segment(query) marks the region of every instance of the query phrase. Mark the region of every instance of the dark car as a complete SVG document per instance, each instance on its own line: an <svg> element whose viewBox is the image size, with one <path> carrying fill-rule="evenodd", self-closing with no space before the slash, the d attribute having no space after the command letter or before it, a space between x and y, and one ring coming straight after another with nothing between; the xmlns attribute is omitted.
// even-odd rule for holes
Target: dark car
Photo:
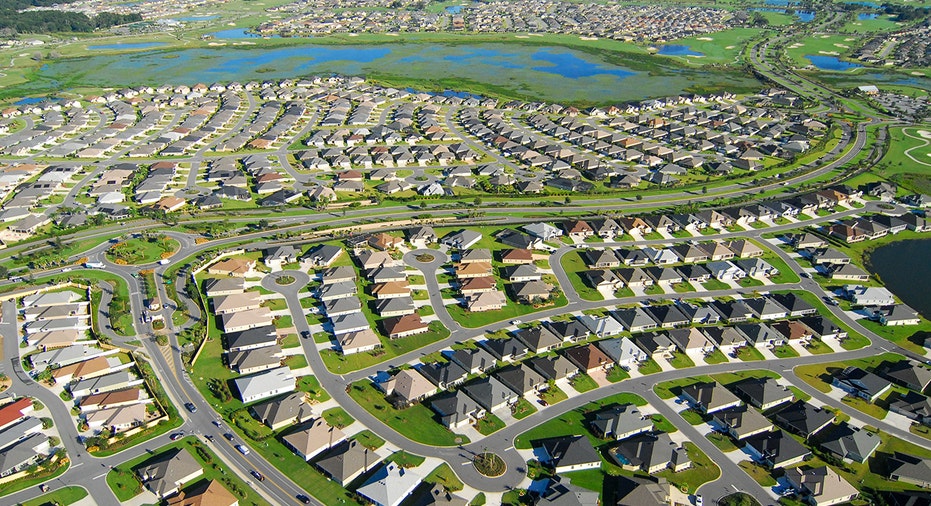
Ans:
<svg viewBox="0 0 931 506"><path fill-rule="evenodd" d="M264 481L265 477L259 472L255 470L251 470L250 473L251 473L253 477L260 481Z"/></svg>
<svg viewBox="0 0 931 506"><path fill-rule="evenodd" d="M195 413L197 410L196 406L193 403L189 402L184 404L185 408L191 413Z"/></svg>
<svg viewBox="0 0 931 506"><path fill-rule="evenodd" d="M178 432L170 435L170 440L175 441L184 437L184 433L182 432Z"/></svg>
<svg viewBox="0 0 931 506"><path fill-rule="evenodd" d="M234 439L234 435L231 433L228 432L224 434L224 439L225 437L228 441L232 441Z"/></svg>
<svg viewBox="0 0 931 506"><path fill-rule="evenodd" d="M311 337L311 333L308 331L302 331L301 334L302 338L305 339L310 339Z"/></svg>
<svg viewBox="0 0 931 506"><path fill-rule="evenodd" d="M217 427L221 427L221 423L219 421L215 420L211 422L213 423L212 424Z"/></svg>
<svg viewBox="0 0 931 506"><path fill-rule="evenodd" d="M308 496L302 494L298 494L296 497L297 500L304 504L309 504L310 500Z"/></svg>

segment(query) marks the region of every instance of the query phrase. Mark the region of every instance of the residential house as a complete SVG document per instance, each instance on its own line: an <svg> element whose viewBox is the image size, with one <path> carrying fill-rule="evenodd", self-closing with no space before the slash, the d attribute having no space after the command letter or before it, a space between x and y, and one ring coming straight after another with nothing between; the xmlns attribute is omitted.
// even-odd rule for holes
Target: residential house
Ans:
<svg viewBox="0 0 931 506"><path fill-rule="evenodd" d="M425 248L429 245L438 242L438 236L431 226L419 226L407 230L407 240L414 248Z"/></svg>
<svg viewBox="0 0 931 506"><path fill-rule="evenodd" d="M529 350L538 354L553 350L563 344L563 339L556 335L545 326L542 325L521 329L515 332L515 336L527 345Z"/></svg>
<svg viewBox="0 0 931 506"><path fill-rule="evenodd" d="M534 357L526 361L530 366L548 380L559 380L571 378L580 372L580 368L562 355L556 355L551 357L546 356Z"/></svg>
<svg viewBox="0 0 931 506"><path fill-rule="evenodd" d="M331 449L338 444L347 440L347 436L338 428L330 425L322 418L317 418L298 430L288 433L281 438L283 444L288 447L297 455L307 461L322 453Z"/></svg>
<svg viewBox="0 0 931 506"><path fill-rule="evenodd" d="M204 289L207 297L214 297L237 294L244 291L244 278L211 278L204 281Z"/></svg>
<svg viewBox="0 0 931 506"><path fill-rule="evenodd" d="M560 473L601 468L601 456L592 445L587 436L583 435L575 435L546 440L540 445L543 455L542 462L553 467L556 473Z"/></svg>
<svg viewBox="0 0 931 506"><path fill-rule="evenodd" d="M227 333L223 336L226 342L226 348L229 352L244 351L275 345L277 342L277 332L274 326L269 325L238 332Z"/></svg>
<svg viewBox="0 0 931 506"><path fill-rule="evenodd" d="M520 360L528 353L529 349L523 342L514 337L507 339L487 339L479 343L494 356L497 360L508 361Z"/></svg>
<svg viewBox="0 0 931 506"><path fill-rule="evenodd" d="M381 459L374 451L370 451L357 441L342 441L316 461L314 465L332 480L344 487L350 483L361 474L369 470Z"/></svg>
<svg viewBox="0 0 931 506"><path fill-rule="evenodd" d="M531 281L512 283L510 289L516 301L525 304L531 304L541 302L549 298L553 290L553 285L537 280L539 281Z"/></svg>
<svg viewBox="0 0 931 506"><path fill-rule="evenodd" d="M434 383L429 380L425 376L415 369L402 369L385 382L378 384L395 406L407 406L419 402L428 397L436 392L437 388Z"/></svg>
<svg viewBox="0 0 931 506"><path fill-rule="evenodd" d="M668 434L660 432L655 434L640 434L623 440L615 446L609 449L609 454L624 470L641 471L651 474L668 469L678 472L691 467L691 462L684 447L680 446L672 441Z"/></svg>
<svg viewBox="0 0 931 506"><path fill-rule="evenodd" d="M415 470L402 468L393 462L382 466L357 489L356 493L367 499L376 506L399 506L425 478Z"/></svg>
<svg viewBox="0 0 931 506"><path fill-rule="evenodd" d="M785 476L791 486L804 497L806 502L813 506L829 506L855 500L860 492L832 469L826 466L817 468L808 468L796 467L787 470Z"/></svg>
<svg viewBox="0 0 931 506"><path fill-rule="evenodd" d="M683 398L694 408L706 414L712 414L719 411L741 405L740 399L723 387L714 382L699 382L681 388L680 395Z"/></svg>
<svg viewBox="0 0 931 506"><path fill-rule="evenodd" d="M343 355L347 355L371 351L376 349L382 346L381 340L377 334L369 328L341 333L337 336L338 348Z"/></svg>
<svg viewBox="0 0 931 506"><path fill-rule="evenodd" d="M923 393L927 391L931 385L931 370L915 362L907 360L903 360L892 363L884 363L878 370L879 374L904 387Z"/></svg>
<svg viewBox="0 0 931 506"><path fill-rule="evenodd" d="M569 361L578 366L580 370L587 374L591 373L598 370L606 370L615 365L617 363L602 350L593 344L592 344L565 349L562 353Z"/></svg>
<svg viewBox="0 0 931 506"><path fill-rule="evenodd" d="M230 258L216 262L207 268L207 273L211 275L223 276L248 277L252 277L257 274L255 270L255 261L253 260L238 258Z"/></svg>
<svg viewBox="0 0 931 506"><path fill-rule="evenodd" d="M876 400L881 397L892 389L892 383L888 380L855 366L850 366L834 374L832 381L832 385L845 391L849 394L866 400L871 403L875 403Z"/></svg>
<svg viewBox="0 0 931 506"><path fill-rule="evenodd" d="M653 305L646 307L646 311L654 321L656 321L660 328L674 328L688 325L691 323L691 319L685 315L673 304L666 304L664 305Z"/></svg>
<svg viewBox="0 0 931 506"><path fill-rule="evenodd" d="M475 401L464 392L460 390L456 390L458 391L442 394L436 397L431 401L431 408L438 413L441 424L452 430L471 424L485 416L485 410Z"/></svg>
<svg viewBox="0 0 931 506"><path fill-rule="evenodd" d="M199 481L194 485L183 490L177 494L167 499L167 506L239 506L239 499L217 480L210 480L208 481Z"/></svg>
<svg viewBox="0 0 931 506"><path fill-rule="evenodd" d="M288 367L284 366L247 376L234 379L234 384L241 400L245 403L249 403L260 400L280 394L293 391L296 386L295 378Z"/></svg>
<svg viewBox="0 0 931 506"><path fill-rule="evenodd" d="M641 332L647 330L652 329L657 327L657 323L644 308L638 306L633 308L624 308L615 310L610 313L625 329L631 332Z"/></svg>
<svg viewBox="0 0 931 506"><path fill-rule="evenodd" d="M769 416L775 423L784 429L808 439L832 423L835 418L834 414L820 408L816 408L801 400L799 400L785 406Z"/></svg>
<svg viewBox="0 0 931 506"><path fill-rule="evenodd" d="M457 364L452 362L433 362L420 367L418 372L442 390L452 388L464 382L467 378L469 373L463 368Z"/></svg>
<svg viewBox="0 0 931 506"><path fill-rule="evenodd" d="M499 369L493 375L506 386L518 394L522 396L545 390L548 386L546 379L527 365L523 364L509 366Z"/></svg>
<svg viewBox="0 0 931 506"><path fill-rule="evenodd" d="M455 249L467 249L481 240L483 234L470 230L462 230L462 231L450 233L442 238L441 243L442 244Z"/></svg>
<svg viewBox="0 0 931 506"><path fill-rule="evenodd" d="M793 392L787 388L778 384L773 378L751 378L737 383L732 387L737 396L754 406L764 411L769 410L777 406L793 401Z"/></svg>
<svg viewBox="0 0 931 506"><path fill-rule="evenodd" d="M454 351L450 356L450 360L459 365L470 374L481 374L489 372L496 367L496 358L482 347L476 347L474 348L461 348Z"/></svg>
<svg viewBox="0 0 931 506"><path fill-rule="evenodd" d="M790 317L802 316L816 314L817 310L814 306L801 297L796 294L791 292L770 295L770 297L787 310Z"/></svg>
<svg viewBox="0 0 931 506"><path fill-rule="evenodd" d="M486 410L490 412L498 411L509 407L517 402L519 398L517 394L493 376L488 376L471 382L460 388L464 392Z"/></svg>
<svg viewBox="0 0 931 506"><path fill-rule="evenodd" d="M629 338L622 337L598 341L595 345L599 348L613 361L618 365L626 369L635 367L649 359L647 354L633 343Z"/></svg>
<svg viewBox="0 0 931 506"><path fill-rule="evenodd" d="M635 344L643 350L646 354L652 358L660 357L666 359L673 358L677 348L676 344L665 334L655 333L644 333L633 337Z"/></svg>
<svg viewBox="0 0 931 506"><path fill-rule="evenodd" d="M931 462L927 459L899 452L894 452L892 457L886 461L886 465L889 475L889 479L902 483L912 484L924 488L931 488Z"/></svg>
<svg viewBox="0 0 931 506"><path fill-rule="evenodd" d="M610 249L588 249L580 252L580 256L585 264L591 269L604 269L615 268L620 265L620 261Z"/></svg>
<svg viewBox="0 0 931 506"><path fill-rule="evenodd" d="M183 485L203 475L203 469L188 451L179 448L170 450L160 455L156 459L136 468L135 472L146 487L159 498L164 498L179 491Z"/></svg>
<svg viewBox="0 0 931 506"><path fill-rule="evenodd" d="M752 407L744 404L716 411L712 415L712 422L717 425L720 430L727 433L736 440L741 440L748 437L773 430L773 424L765 417Z"/></svg>
<svg viewBox="0 0 931 506"><path fill-rule="evenodd" d="M668 330L667 334L668 338L676 348L685 352L694 351L704 354L712 353L716 348L699 329L691 327L688 328Z"/></svg>
<svg viewBox="0 0 931 506"><path fill-rule="evenodd" d="M713 261L705 265L711 274L711 276L720 281L729 282L738 281L746 276L746 273L732 262L728 261Z"/></svg>
<svg viewBox="0 0 931 506"><path fill-rule="evenodd" d="M851 425L846 422L841 422L822 434L818 438L821 447L834 455L847 462L856 462L863 464L875 451L881 443L880 437L873 433Z"/></svg>
<svg viewBox="0 0 931 506"><path fill-rule="evenodd" d="M275 431L294 424L298 424L310 420L313 414L310 404L304 402L304 394L300 392L294 392L251 405L249 409L250 414L257 420Z"/></svg>
<svg viewBox="0 0 931 506"><path fill-rule="evenodd" d="M385 333L389 338L394 339L428 332L430 329L428 324L422 320L420 316L416 314L408 314L406 315L387 318L381 321L381 324Z"/></svg>
<svg viewBox="0 0 931 506"><path fill-rule="evenodd" d="M775 469L787 467L800 463L812 454L809 449L781 430L776 430L771 432L759 433L744 439L744 450L757 462L770 469Z"/></svg>
<svg viewBox="0 0 931 506"><path fill-rule="evenodd" d="M733 327L719 327L705 327L701 329L711 343L723 353L730 355L736 354L740 348L748 345L746 338L738 331Z"/></svg>
<svg viewBox="0 0 931 506"><path fill-rule="evenodd" d="M651 417L643 414L633 404L625 404L610 407L596 412L590 424L595 434L604 439L610 438L620 440L653 430L653 423Z"/></svg>

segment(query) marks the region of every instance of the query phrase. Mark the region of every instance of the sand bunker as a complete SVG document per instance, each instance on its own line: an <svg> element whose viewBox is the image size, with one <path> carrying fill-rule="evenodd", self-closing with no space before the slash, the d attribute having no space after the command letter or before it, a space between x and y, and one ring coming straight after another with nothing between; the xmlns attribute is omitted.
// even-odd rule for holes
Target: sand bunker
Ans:
<svg viewBox="0 0 931 506"><path fill-rule="evenodd" d="M208 46L224 46L227 44L225 43L212 42L208 43Z"/></svg>
<svg viewBox="0 0 931 506"><path fill-rule="evenodd" d="M917 133L919 136L925 139L931 139L931 131L923 130L918 130ZM931 156L931 153L929 153L929 156Z"/></svg>
<svg viewBox="0 0 931 506"><path fill-rule="evenodd" d="M737 47L732 45L731 46L727 46L724 48L728 50L733 49Z"/></svg>
<svg viewBox="0 0 931 506"><path fill-rule="evenodd" d="M916 76L925 76L925 73L917 71L914 71L909 74Z"/></svg>
<svg viewBox="0 0 931 506"><path fill-rule="evenodd" d="M825 39L830 37L830 35L821 35L820 37L821 39Z"/></svg>
<svg viewBox="0 0 931 506"><path fill-rule="evenodd" d="M837 47L845 49L849 49L849 46L843 44L835 43L834 46Z"/></svg>
<svg viewBox="0 0 931 506"><path fill-rule="evenodd" d="M598 40L598 37L580 36L580 40L589 41L593 41Z"/></svg>
<svg viewBox="0 0 931 506"><path fill-rule="evenodd" d="M535 33L529 33L528 36L543 37L543 34ZM597 40L597 38L593 38L596 40Z"/></svg>
<svg viewBox="0 0 931 506"><path fill-rule="evenodd" d="M710 37L698 37L697 40L706 41L713 41L714 39Z"/></svg>
<svg viewBox="0 0 931 506"><path fill-rule="evenodd" d="M384 35L389 36L397 37L400 35L397 33L384 33Z"/></svg>
<svg viewBox="0 0 931 506"><path fill-rule="evenodd" d="M527 39L530 37L526 35L515 35L515 38L522 39Z"/></svg>
<svg viewBox="0 0 931 506"><path fill-rule="evenodd" d="M857 38L847 37L849 38L845 38L844 41L847 42L855 41L856 39Z"/></svg>
<svg viewBox="0 0 931 506"><path fill-rule="evenodd" d="M839 56L839 53L835 51L819 51L818 53L823 55L834 56Z"/></svg>

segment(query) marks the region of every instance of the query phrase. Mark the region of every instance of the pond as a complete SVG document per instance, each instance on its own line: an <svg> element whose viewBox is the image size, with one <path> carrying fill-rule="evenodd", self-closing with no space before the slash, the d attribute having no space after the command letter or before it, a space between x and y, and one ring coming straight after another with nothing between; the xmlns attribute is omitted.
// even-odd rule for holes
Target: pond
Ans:
<svg viewBox="0 0 931 506"><path fill-rule="evenodd" d="M191 16L175 18L179 21L186 22L206 21L216 19L220 16L217 15L206 15L202 16Z"/></svg>
<svg viewBox="0 0 931 506"><path fill-rule="evenodd" d="M927 287L931 280L931 263L926 260L931 257L931 239L898 241L878 248L869 253L867 267L881 279L882 283L905 303L927 318L931 318L931 297L927 296Z"/></svg>
<svg viewBox="0 0 931 506"><path fill-rule="evenodd" d="M211 37L218 39L237 39L260 38L281 38L277 35L264 36L248 32L246 28L232 28L230 29L223 30L209 34Z"/></svg>
<svg viewBox="0 0 931 506"><path fill-rule="evenodd" d="M703 53L692 50L689 46L683 45L664 45L659 50L657 54L669 56L704 56Z"/></svg>
<svg viewBox="0 0 931 506"><path fill-rule="evenodd" d="M861 13L856 17L859 21L876 19L879 15L875 13Z"/></svg>
<svg viewBox="0 0 931 506"><path fill-rule="evenodd" d="M815 67L821 70L834 71L840 72L862 67L860 64L844 61L835 56L817 55L805 55L805 58L809 60Z"/></svg>
<svg viewBox="0 0 931 506"><path fill-rule="evenodd" d="M807 23L813 21L815 17L815 13L812 11L793 11L794 15L798 18L800 22ZM787 9L781 8L752 8L748 10L754 11L765 12L771 12L783 14L787 14Z"/></svg>
<svg viewBox="0 0 931 506"><path fill-rule="evenodd" d="M82 86L124 86L168 84L194 84L200 82L261 80L330 74L374 76L384 80L401 79L404 85L427 89L481 92L487 89L499 89L537 100L561 102L611 103L686 93L706 93L719 90L747 91L760 85L750 76L726 70L684 68L658 57L592 53L560 47L497 43L463 44L429 44L399 43L379 45L307 45L266 48L253 46L228 46L179 50L153 50L124 54L104 54L54 61L39 70L40 80L34 80L20 89L20 96L35 95L50 91L39 87L55 85L59 88Z"/></svg>
<svg viewBox="0 0 931 506"><path fill-rule="evenodd" d="M99 45L94 45L88 46L88 50L116 50L139 49L149 49L164 46L165 42L139 42L137 43L122 43Z"/></svg>

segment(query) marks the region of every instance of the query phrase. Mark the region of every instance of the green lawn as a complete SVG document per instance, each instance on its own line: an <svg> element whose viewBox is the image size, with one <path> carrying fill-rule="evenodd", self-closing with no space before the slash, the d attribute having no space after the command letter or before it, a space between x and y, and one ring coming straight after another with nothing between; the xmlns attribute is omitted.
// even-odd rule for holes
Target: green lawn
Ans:
<svg viewBox="0 0 931 506"><path fill-rule="evenodd" d="M798 357L799 353L795 349L788 345L783 345L776 347L772 350L775 356L779 358L789 358Z"/></svg>
<svg viewBox="0 0 931 506"><path fill-rule="evenodd" d="M895 362L905 359L902 355L891 353L882 354L863 359L848 360L843 362L829 362L800 366L796 366L795 371L796 375L808 383L815 388L825 393L829 393L831 390L832 373L839 371L849 366L856 366L866 370L872 370L884 361Z"/></svg>
<svg viewBox="0 0 931 506"><path fill-rule="evenodd" d="M563 255L560 263L567 275L571 283L572 287L582 300L596 301L603 300L601 293L596 289L586 284L581 278L580 273L589 269L580 257L579 250L572 250Z"/></svg>
<svg viewBox="0 0 931 506"><path fill-rule="evenodd" d="M45 506L49 505L68 506L86 497L88 494L87 490L79 486L68 486L40 496L36 498L20 503L23 506Z"/></svg>
<svg viewBox="0 0 931 506"><path fill-rule="evenodd" d="M728 359L723 352L716 348L712 353L708 354L704 357L704 362L708 364L716 364L728 362Z"/></svg>
<svg viewBox="0 0 931 506"><path fill-rule="evenodd" d="M377 390L369 381L364 380L351 384L350 396L363 407L380 420L410 439L426 444L438 446L452 446L469 442L468 438L462 435L455 434L434 420L434 412L422 404L416 404L400 411L386 402L382 393Z"/></svg>
<svg viewBox="0 0 931 506"><path fill-rule="evenodd" d="M592 413L612 405L633 404L637 406L643 406L647 403L642 397L631 393L619 393L604 398L598 401L592 402L551 419L525 432L514 439L515 448L522 449L528 449L532 447L532 441L562 436L584 434L588 436L595 444L603 443L589 432L585 420Z"/></svg>
<svg viewBox="0 0 931 506"><path fill-rule="evenodd" d="M701 284L706 291L723 290L729 289L730 285L713 278L708 281Z"/></svg>
<svg viewBox="0 0 931 506"><path fill-rule="evenodd" d="M738 466L742 469L763 487L772 487L777 483L768 470L748 460L740 461Z"/></svg>
<svg viewBox="0 0 931 506"><path fill-rule="evenodd" d="M147 453L116 466L106 476L107 482L119 501L124 502L129 500L142 492L142 486L134 472L135 468L171 450L178 449L189 452L204 470L203 476L194 482L202 479L218 481L239 499L240 504L264 505L268 504L254 489L248 486L234 473L205 445L192 435L157 449L155 454L151 455Z"/></svg>
<svg viewBox="0 0 931 506"><path fill-rule="evenodd" d="M606 376L607 380L612 383L616 383L626 379L630 378L629 373L620 366L613 366L608 372Z"/></svg>
<svg viewBox="0 0 931 506"><path fill-rule="evenodd" d="M489 435L505 427L504 422L494 414L489 412L481 419L476 423L476 430L483 435Z"/></svg>
<svg viewBox="0 0 931 506"><path fill-rule="evenodd" d="M698 425L706 422L702 414L690 408L682 411L679 413L685 421L691 425Z"/></svg>
<svg viewBox="0 0 931 506"><path fill-rule="evenodd" d="M654 414L650 416L654 426L654 430L667 433L674 433L678 431L678 428L671 422L662 415L658 414Z"/></svg>
<svg viewBox="0 0 931 506"><path fill-rule="evenodd" d="M382 338L383 348L369 352L357 353L346 355L331 349L320 350L321 357L328 370L334 373L341 374L369 367L386 361L444 339L449 336L449 331L438 320L430 323L430 331L425 333L396 339L390 339Z"/></svg>
<svg viewBox="0 0 931 506"><path fill-rule="evenodd" d="M691 367L694 367L695 365L692 359L686 354L680 351L677 351L672 359L667 360L674 368L679 369Z"/></svg>
<svg viewBox="0 0 931 506"><path fill-rule="evenodd" d="M353 435L351 439L357 441L368 449L373 450L379 448L385 444L385 440L373 433L371 430L366 429Z"/></svg>
<svg viewBox="0 0 931 506"><path fill-rule="evenodd" d="M501 321L510 320L540 311L562 307L568 304L568 301L563 293L559 292L553 301L538 305L522 304L512 301L509 290L507 290L507 302L503 309L473 313L458 304L446 306L447 311L456 322L467 328L477 328Z"/></svg>
<svg viewBox="0 0 931 506"><path fill-rule="evenodd" d="M571 383L572 386L577 392L582 393L598 388L597 384L589 375L585 374L579 374L572 378Z"/></svg>
<svg viewBox="0 0 931 506"><path fill-rule="evenodd" d="M662 370L658 363L654 359L650 358L639 367L638 370L641 374L645 375L657 373L662 371Z"/></svg>
<svg viewBox="0 0 931 506"><path fill-rule="evenodd" d="M342 429L352 424L355 420L341 407L334 407L324 411L320 414L329 425Z"/></svg>
<svg viewBox="0 0 931 506"><path fill-rule="evenodd" d="M537 412L537 408L529 401L521 396L518 401L511 409L512 414L514 418L519 420L527 417L536 412Z"/></svg>
<svg viewBox="0 0 931 506"><path fill-rule="evenodd" d="M154 236L127 239L112 245L106 252L106 257L111 261L118 264L128 264L133 265L153 263L170 256L180 248L180 244L176 240L166 236Z"/></svg>
<svg viewBox="0 0 931 506"><path fill-rule="evenodd" d="M690 468L676 473L668 469L655 474L657 477L665 478L673 486L682 489L687 489L690 494L694 494L701 485L708 482L716 480L721 474L720 468L692 442L685 442L684 446L692 463Z"/></svg>
<svg viewBox="0 0 931 506"><path fill-rule="evenodd" d="M403 468L410 468L419 466L426 460L424 456L415 455L405 451L401 450L393 453L385 459L385 462L393 462Z"/></svg>
<svg viewBox="0 0 931 506"><path fill-rule="evenodd" d="M753 346L744 346L738 349L737 356L741 361L761 361L765 359L762 353Z"/></svg>
<svg viewBox="0 0 931 506"><path fill-rule="evenodd" d="M719 432L711 432L706 434L706 438L710 441L720 450L725 453L737 450L738 448L733 442L730 437Z"/></svg>
<svg viewBox="0 0 931 506"><path fill-rule="evenodd" d="M540 398L548 404L552 405L567 399L568 398L567 394L558 387L552 384L546 391L540 394Z"/></svg>
<svg viewBox="0 0 931 506"><path fill-rule="evenodd" d="M462 482L452 470L448 464L443 463L424 478L424 482L442 485L446 490L455 492L464 489L464 486Z"/></svg>

